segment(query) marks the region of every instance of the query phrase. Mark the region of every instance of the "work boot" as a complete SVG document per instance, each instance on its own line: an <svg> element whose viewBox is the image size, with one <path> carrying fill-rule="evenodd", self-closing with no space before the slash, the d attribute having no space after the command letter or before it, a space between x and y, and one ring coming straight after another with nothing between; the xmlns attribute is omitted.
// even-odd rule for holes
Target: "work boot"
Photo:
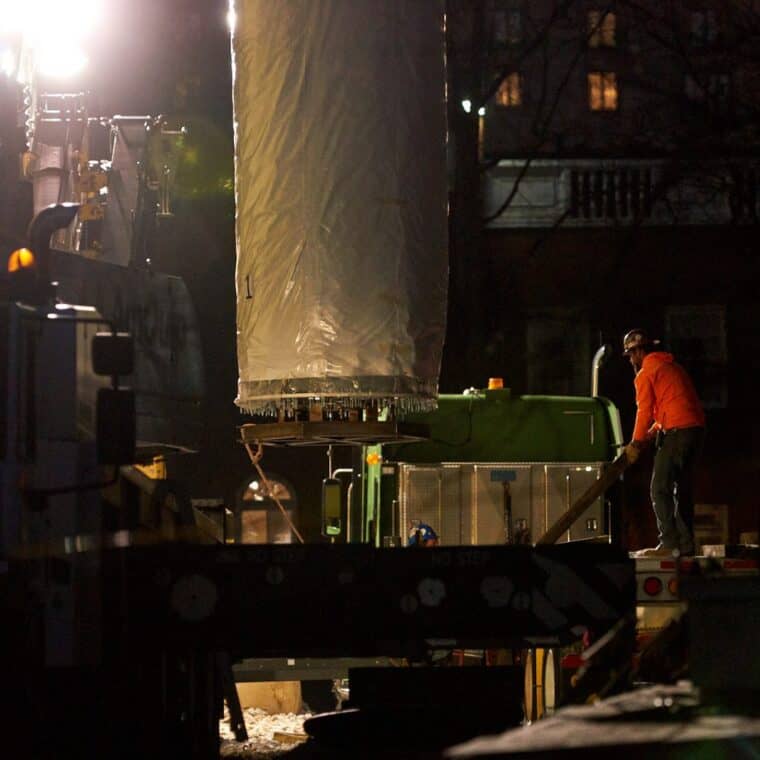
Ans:
<svg viewBox="0 0 760 760"><path fill-rule="evenodd" d="M630 557L637 558L659 557L668 558L673 558L675 553L679 553L679 549L666 547L659 543L656 547L639 550L630 553Z"/></svg>

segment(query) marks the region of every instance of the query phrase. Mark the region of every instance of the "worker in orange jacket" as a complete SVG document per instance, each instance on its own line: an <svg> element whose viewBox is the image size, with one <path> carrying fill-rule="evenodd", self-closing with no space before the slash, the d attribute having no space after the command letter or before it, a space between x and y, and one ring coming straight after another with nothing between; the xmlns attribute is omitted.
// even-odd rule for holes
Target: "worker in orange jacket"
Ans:
<svg viewBox="0 0 760 760"><path fill-rule="evenodd" d="M625 450L629 463L633 464L638 458L641 450L651 441L655 441L655 454L650 493L660 538L657 547L636 552L636 556L671 556L675 549L683 556L692 556L695 550L693 529L694 515L693 487L697 460L704 438L705 415L692 381L683 367L676 363L672 354L654 349L658 341L652 341L642 329L628 331L623 340L623 350L634 368L637 411L632 438Z"/></svg>

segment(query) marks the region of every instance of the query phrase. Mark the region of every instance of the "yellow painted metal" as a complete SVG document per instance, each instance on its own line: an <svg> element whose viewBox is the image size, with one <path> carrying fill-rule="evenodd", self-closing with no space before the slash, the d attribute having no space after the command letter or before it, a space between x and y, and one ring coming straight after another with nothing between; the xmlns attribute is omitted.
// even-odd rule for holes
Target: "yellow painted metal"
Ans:
<svg viewBox="0 0 760 760"><path fill-rule="evenodd" d="M135 465L135 468L147 477L153 480L167 480L167 475L166 462L165 457L159 455L153 458L152 464L148 465Z"/></svg>

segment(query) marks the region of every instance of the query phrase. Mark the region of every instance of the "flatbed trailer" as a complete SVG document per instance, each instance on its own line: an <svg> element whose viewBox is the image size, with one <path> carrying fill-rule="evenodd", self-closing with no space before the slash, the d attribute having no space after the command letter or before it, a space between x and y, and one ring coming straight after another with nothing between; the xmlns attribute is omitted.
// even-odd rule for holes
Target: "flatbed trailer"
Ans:
<svg viewBox="0 0 760 760"><path fill-rule="evenodd" d="M757 548L747 547L742 556L702 556L678 558L653 557L649 558L634 558L636 580L637 630L640 634L650 636L663 628L672 620L676 619L685 611L687 604L681 593L681 584L685 577L739 577L760 575L760 561Z"/></svg>
<svg viewBox="0 0 760 760"><path fill-rule="evenodd" d="M646 663L641 671L643 657L664 663L659 653L670 648L672 662L687 663L686 652L681 646L689 623L684 615L690 607L686 586L702 582L757 578L760 574L760 560L757 547L703 547L704 555L693 557L632 557L635 569L636 589L635 643L633 641L632 671L646 675L651 673L651 665ZM587 663L587 649L591 641L569 647L531 649L526 652L524 701L527 721L533 721L551 716L570 696L579 675ZM656 643L656 649L647 650L662 633L666 639ZM688 667L694 667L692 655Z"/></svg>

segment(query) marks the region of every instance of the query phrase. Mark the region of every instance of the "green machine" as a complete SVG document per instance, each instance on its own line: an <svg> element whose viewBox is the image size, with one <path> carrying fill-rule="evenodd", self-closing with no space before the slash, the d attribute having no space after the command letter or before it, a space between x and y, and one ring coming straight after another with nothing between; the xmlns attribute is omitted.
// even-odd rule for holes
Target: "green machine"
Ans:
<svg viewBox="0 0 760 760"><path fill-rule="evenodd" d="M423 440L363 447L360 495L348 503L347 539L383 546L404 546L420 522L433 528L442 545L531 543L537 540L618 454L623 442L619 413L613 403L601 397L514 396L509 389L501 389L470 390L460 395L441 395L436 411L407 414L403 421L426 427L430 436ZM561 540L605 540L608 529L603 498L599 499Z"/></svg>

